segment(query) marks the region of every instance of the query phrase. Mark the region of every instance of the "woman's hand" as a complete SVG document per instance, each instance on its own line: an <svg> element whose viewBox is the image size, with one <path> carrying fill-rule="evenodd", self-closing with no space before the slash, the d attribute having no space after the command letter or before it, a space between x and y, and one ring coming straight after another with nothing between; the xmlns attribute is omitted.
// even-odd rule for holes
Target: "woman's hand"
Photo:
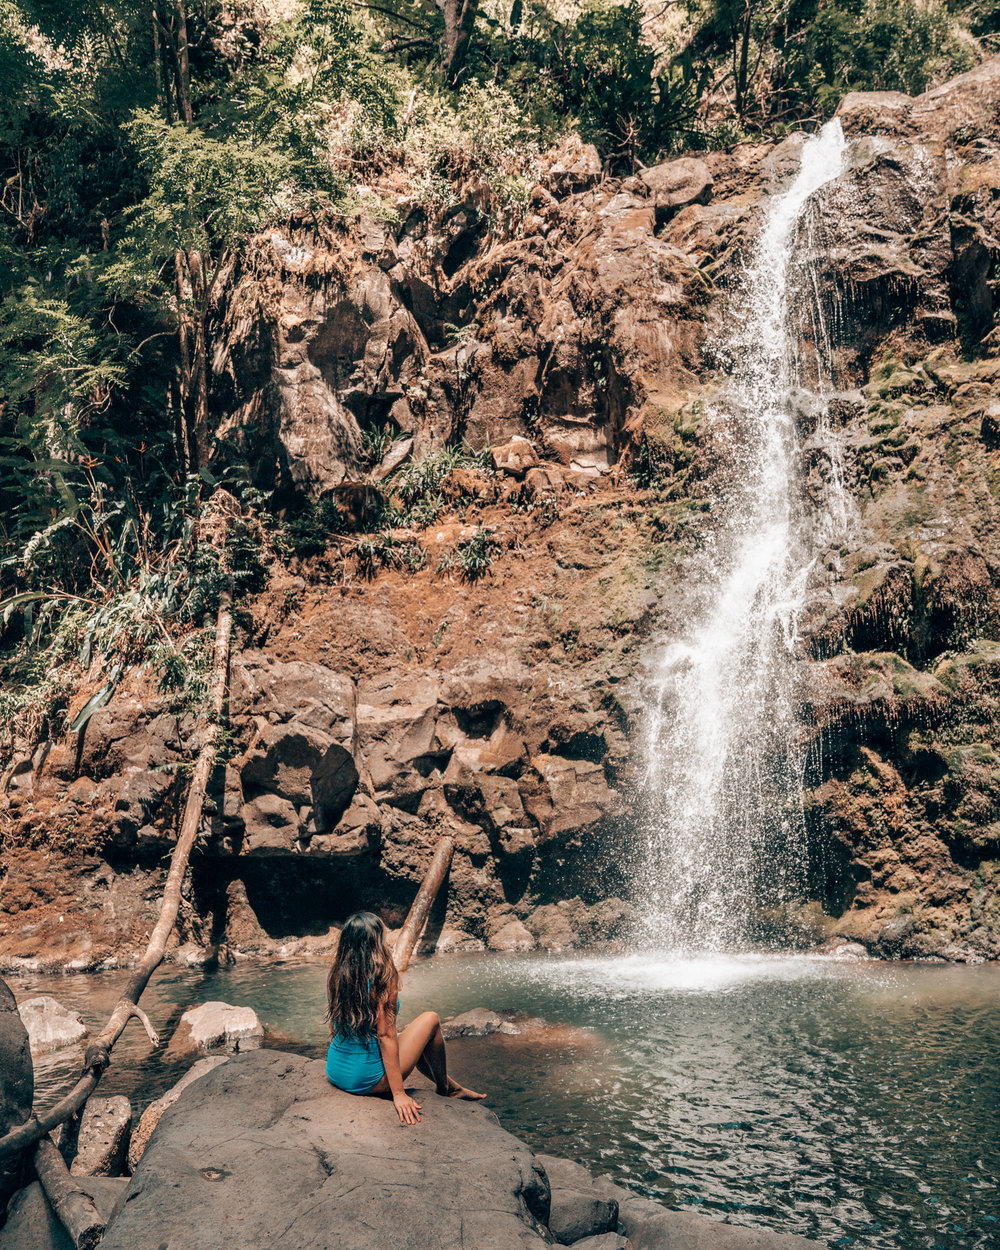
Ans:
<svg viewBox="0 0 1000 1250"><path fill-rule="evenodd" d="M393 1096L393 1102L402 1124L415 1124L421 1121L420 1111L423 1105L418 1103L410 1096L404 1092Z"/></svg>
<svg viewBox="0 0 1000 1250"><path fill-rule="evenodd" d="M422 1110L422 1104L417 1103L411 1096L403 1092L393 1096L393 1102L402 1124L415 1124L421 1121L420 1111Z"/></svg>

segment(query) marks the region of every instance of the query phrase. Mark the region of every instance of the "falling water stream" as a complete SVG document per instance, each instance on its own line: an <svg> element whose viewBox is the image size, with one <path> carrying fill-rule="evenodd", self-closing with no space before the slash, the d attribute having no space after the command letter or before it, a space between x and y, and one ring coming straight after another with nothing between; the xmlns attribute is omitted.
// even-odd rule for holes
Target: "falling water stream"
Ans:
<svg viewBox="0 0 1000 1250"><path fill-rule="evenodd" d="M718 355L726 363L727 380L708 418L726 449L727 466L719 476L716 531L695 572L693 624L683 636L670 639L659 658L648 758L645 892L647 938L667 949L719 950L747 944L756 910L801 895L806 861L802 800L803 753L799 744L794 654L798 618L816 553L846 521L849 508L823 397L827 353L822 309L808 264L799 259L809 238L809 198L844 169L847 149L839 122L833 121L803 144L799 171L786 191L770 199L761 236L745 270ZM811 388L830 468L819 514L801 504L796 413L805 384ZM815 359L802 358L803 327L809 326Z"/></svg>

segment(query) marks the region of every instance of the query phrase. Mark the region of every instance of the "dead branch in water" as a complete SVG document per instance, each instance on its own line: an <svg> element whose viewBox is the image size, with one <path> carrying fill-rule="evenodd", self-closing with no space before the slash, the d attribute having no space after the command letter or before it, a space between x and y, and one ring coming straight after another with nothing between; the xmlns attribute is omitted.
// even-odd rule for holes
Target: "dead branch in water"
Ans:
<svg viewBox="0 0 1000 1250"><path fill-rule="evenodd" d="M137 1004L153 973L165 956L166 944L177 917L189 857L199 829L206 788L214 766L226 692L232 624L232 595L227 590L221 597L217 616L211 708L201 725L201 744L187 797L180 832L172 857L161 903L159 916L143 957L131 975L105 1027L86 1049L83 1073L72 1090L42 1117L33 1116L0 1139L0 1161L15 1156L43 1139L49 1131L81 1111L110 1062L110 1052L133 1015L141 1021L152 1039L156 1036ZM41 1170L38 1175L54 1208L61 1195L51 1195ZM43 1160L48 1157L48 1149L40 1147Z"/></svg>
<svg viewBox="0 0 1000 1250"><path fill-rule="evenodd" d="M440 841L423 882L412 905L405 922L396 939L394 946L394 961L399 972L405 971L434 901L449 869L454 850L454 840L446 835Z"/></svg>

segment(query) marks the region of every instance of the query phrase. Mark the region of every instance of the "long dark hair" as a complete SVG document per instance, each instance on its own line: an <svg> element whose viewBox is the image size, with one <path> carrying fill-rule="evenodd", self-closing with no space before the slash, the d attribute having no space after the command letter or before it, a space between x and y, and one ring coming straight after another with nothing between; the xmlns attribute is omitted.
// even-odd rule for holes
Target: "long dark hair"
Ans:
<svg viewBox="0 0 1000 1250"><path fill-rule="evenodd" d="M353 1036L366 1041L376 1036L379 1008L385 1002L393 1013L396 1005L394 995L398 974L386 942L386 931L383 922L372 912L357 912L345 922L327 984L328 1009L327 1014L331 1036Z"/></svg>

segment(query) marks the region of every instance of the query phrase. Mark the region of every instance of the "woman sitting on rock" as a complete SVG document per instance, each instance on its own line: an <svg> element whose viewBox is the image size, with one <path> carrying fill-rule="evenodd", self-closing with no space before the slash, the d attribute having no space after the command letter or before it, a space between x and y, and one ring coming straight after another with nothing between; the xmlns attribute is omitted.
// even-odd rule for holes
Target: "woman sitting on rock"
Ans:
<svg viewBox="0 0 1000 1250"><path fill-rule="evenodd" d="M477 1101L486 1097L457 1084L447 1073L445 1042L437 1013L425 1011L397 1035L399 976L386 942L386 929L380 918L369 912L357 912L346 921L327 983L328 1005L327 1015L331 1033L326 1072L331 1084L351 1094L391 1097L402 1124L418 1123L422 1107L404 1090L403 1081L416 1068L434 1081L438 1095Z"/></svg>

